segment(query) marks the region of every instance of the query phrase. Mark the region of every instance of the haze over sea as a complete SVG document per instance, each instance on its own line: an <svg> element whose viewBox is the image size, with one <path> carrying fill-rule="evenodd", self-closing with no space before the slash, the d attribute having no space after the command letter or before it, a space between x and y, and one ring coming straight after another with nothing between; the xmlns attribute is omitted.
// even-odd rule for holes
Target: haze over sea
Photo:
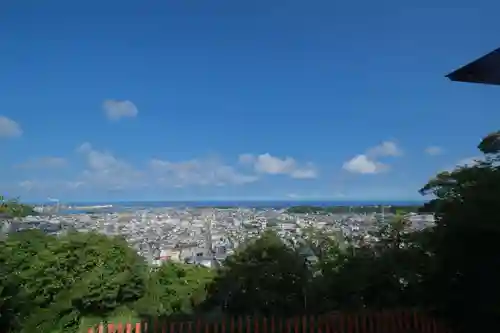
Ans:
<svg viewBox="0 0 500 333"><path fill-rule="evenodd" d="M207 201L122 201L105 203L107 202L90 202L70 203L70 205L99 205L110 204L114 206L127 206L132 207L136 206L147 207L174 207L185 206L196 207L219 206L252 207L287 207L301 205L322 206L320 207L331 206L350 206L373 205L377 205L381 204L388 205L409 205L422 203L425 201L378 201L374 200L370 201L348 201L306 200L298 200L280 201L282 200L271 201L229 200L220 201L214 200Z"/></svg>
<svg viewBox="0 0 500 333"><path fill-rule="evenodd" d="M422 204L424 201L303 201L298 201L293 201L132 201L110 202L82 202L68 203L67 206L79 207L88 207L95 206L112 205L112 208L104 209L104 211L115 211L135 209L142 209L168 207L236 207L261 208L284 208L294 206L305 205L325 207L328 206L356 206L379 205L392 205L397 206ZM63 213L75 213L80 211L72 209L70 210L64 210Z"/></svg>

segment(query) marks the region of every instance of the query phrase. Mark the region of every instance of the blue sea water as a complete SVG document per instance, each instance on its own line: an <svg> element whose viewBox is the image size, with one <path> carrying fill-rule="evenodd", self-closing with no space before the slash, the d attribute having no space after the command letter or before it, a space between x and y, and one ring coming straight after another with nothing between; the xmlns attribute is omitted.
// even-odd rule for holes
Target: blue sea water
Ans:
<svg viewBox="0 0 500 333"><path fill-rule="evenodd" d="M142 207L214 207L219 206L267 208L281 208L300 205L304 205L319 206L323 207L328 206L352 206L375 205L410 205L423 203L425 201L301 201L295 200L297 201L138 201L108 202L110 203L102 202L69 203L69 205L80 206L105 205L108 204L115 206Z"/></svg>
<svg viewBox="0 0 500 333"><path fill-rule="evenodd" d="M298 201L293 201L154 201L108 202L84 202L66 203L70 206L83 206L87 207L91 206L108 205L114 206L108 209L99 209L99 211L120 211L134 209L142 209L166 207L236 207L259 208L285 208L293 206L305 205L322 207L331 206L357 206L380 205L392 206L415 205L423 204L423 201ZM66 214L81 213L81 210L65 210L60 212Z"/></svg>

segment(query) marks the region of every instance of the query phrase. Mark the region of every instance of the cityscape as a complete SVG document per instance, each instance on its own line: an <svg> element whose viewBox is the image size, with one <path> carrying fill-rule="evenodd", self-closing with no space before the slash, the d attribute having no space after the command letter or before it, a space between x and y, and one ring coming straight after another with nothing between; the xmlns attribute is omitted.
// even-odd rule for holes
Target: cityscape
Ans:
<svg viewBox="0 0 500 333"><path fill-rule="evenodd" d="M347 239L363 242L377 242L374 232L394 218L394 214L385 212L386 206L373 206L370 213L358 213L354 206L354 212L340 213L294 213L292 208L198 207L162 207L134 209L105 205L78 207L81 211L73 209L71 214L67 213L58 204L47 206L36 206L35 210L39 212L41 216L30 216L3 224L3 234L29 229L38 229L48 234L59 235L72 231L85 232L95 232L111 236L122 236L149 264L158 266L165 262L176 262L216 268L243 243L267 230L274 230L281 238L291 240L298 246L302 246L305 235L310 229L334 235L343 242ZM408 229L417 230L433 224L434 220L433 215L427 214L407 213ZM303 248L311 260L316 260L309 249Z"/></svg>

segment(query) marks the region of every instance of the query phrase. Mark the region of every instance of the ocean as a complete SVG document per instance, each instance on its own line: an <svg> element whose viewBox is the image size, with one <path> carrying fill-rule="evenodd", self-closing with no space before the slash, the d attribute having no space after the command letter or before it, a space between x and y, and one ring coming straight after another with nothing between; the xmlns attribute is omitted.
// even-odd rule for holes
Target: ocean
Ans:
<svg viewBox="0 0 500 333"><path fill-rule="evenodd" d="M85 207L107 205L112 205L112 208L100 209L95 210L100 212L113 211L118 211L134 209L143 209L165 207L236 207L259 208L284 208L303 205L324 207L331 206L364 206L379 205L394 206L417 205L423 204L425 201L379 201L375 200L367 201L304 201L295 200L291 201L133 201L111 202L79 202L65 203L65 206L77 206ZM89 211L93 209L89 208L84 210L61 210L62 214L80 213L85 210Z"/></svg>

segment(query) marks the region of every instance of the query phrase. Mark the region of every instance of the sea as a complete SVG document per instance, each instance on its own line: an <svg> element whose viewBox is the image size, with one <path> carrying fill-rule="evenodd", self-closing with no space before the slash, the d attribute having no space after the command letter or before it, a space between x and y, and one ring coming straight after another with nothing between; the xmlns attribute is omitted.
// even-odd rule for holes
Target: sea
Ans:
<svg viewBox="0 0 500 333"><path fill-rule="evenodd" d="M61 210L60 214L75 214L94 210L100 212L116 212L134 210L148 209L168 207L182 208L183 207L224 207L267 208L273 208L280 209L295 206L305 205L322 207L335 206L372 206L376 205L393 206L420 205L425 201L378 201L374 200L368 201L304 201L294 200L292 201L134 201L112 202L83 202L65 203L65 206L78 207L88 207L82 210L74 209L67 209ZM112 207L106 208L92 209L91 206L103 206L106 205L112 205Z"/></svg>

